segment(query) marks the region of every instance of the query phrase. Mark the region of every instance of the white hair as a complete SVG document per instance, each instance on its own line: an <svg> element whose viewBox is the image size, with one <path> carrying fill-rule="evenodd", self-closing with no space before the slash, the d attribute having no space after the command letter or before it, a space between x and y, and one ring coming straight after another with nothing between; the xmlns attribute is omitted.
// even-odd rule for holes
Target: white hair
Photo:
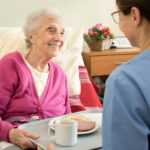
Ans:
<svg viewBox="0 0 150 150"><path fill-rule="evenodd" d="M54 15L59 17L60 18L61 18L60 14L58 10L54 8L51 8L47 9L43 9L35 11L28 15L28 17L26 19L25 23L23 27L23 30L25 34L26 38L25 40L27 45L27 48L30 48L32 44L31 43L29 37L28 39L28 35L35 32L37 28L40 24L43 17L50 15Z"/></svg>

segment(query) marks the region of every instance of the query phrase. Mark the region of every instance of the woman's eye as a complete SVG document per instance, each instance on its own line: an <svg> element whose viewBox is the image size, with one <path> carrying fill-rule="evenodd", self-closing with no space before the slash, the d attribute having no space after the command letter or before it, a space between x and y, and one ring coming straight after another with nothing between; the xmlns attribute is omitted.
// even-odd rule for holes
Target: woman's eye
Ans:
<svg viewBox="0 0 150 150"><path fill-rule="evenodd" d="M65 32L64 30L61 30L60 33L62 36L66 33Z"/></svg>
<svg viewBox="0 0 150 150"><path fill-rule="evenodd" d="M52 28L49 28L48 31L50 33L54 33L56 31Z"/></svg>
<svg viewBox="0 0 150 150"><path fill-rule="evenodd" d="M55 31L51 29L48 31L51 32L51 33Z"/></svg>
<svg viewBox="0 0 150 150"><path fill-rule="evenodd" d="M61 35L64 35L64 32L61 32Z"/></svg>

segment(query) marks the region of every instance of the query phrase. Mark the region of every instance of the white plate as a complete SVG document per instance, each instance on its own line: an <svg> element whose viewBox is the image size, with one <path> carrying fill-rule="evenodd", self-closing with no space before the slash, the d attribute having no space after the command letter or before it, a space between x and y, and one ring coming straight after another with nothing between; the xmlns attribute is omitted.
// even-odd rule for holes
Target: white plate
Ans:
<svg viewBox="0 0 150 150"><path fill-rule="evenodd" d="M94 128L88 131L80 132L78 132L78 135L83 134L88 134L93 132L97 130L100 126L100 124L99 124L101 119L100 114L101 113L89 113L87 114L81 114L81 116L84 116L87 120L92 121L94 121L96 124ZM55 130L55 122L60 119L64 118L64 116L62 117L60 117L56 119L57 118L50 120L49 125L52 125L51 129ZM74 115L69 115L72 116Z"/></svg>

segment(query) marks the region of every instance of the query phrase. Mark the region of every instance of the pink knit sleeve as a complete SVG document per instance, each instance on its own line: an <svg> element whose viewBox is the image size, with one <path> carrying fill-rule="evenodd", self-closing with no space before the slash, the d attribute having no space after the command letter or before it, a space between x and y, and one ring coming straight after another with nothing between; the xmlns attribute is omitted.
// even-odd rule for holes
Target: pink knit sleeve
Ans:
<svg viewBox="0 0 150 150"><path fill-rule="evenodd" d="M9 137L8 136L9 132L13 127L10 123L2 120L0 116L0 139L5 141L8 142L9 142Z"/></svg>
<svg viewBox="0 0 150 150"><path fill-rule="evenodd" d="M11 62L9 63L5 57L4 59L0 60L0 139L9 142L8 135L9 131L14 127L11 124L11 123L4 121L3 118L4 115L7 110L8 105L11 99L11 97L13 94L14 88L14 84L13 84L16 79L16 74L15 76L14 71L15 69L13 67ZM10 64L12 65L9 65Z"/></svg>

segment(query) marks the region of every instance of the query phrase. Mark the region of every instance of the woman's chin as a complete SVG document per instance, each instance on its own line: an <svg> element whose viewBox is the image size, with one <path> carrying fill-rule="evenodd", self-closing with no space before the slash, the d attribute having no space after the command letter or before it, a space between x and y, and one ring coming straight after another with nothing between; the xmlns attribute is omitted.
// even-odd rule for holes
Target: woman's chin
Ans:
<svg viewBox="0 0 150 150"><path fill-rule="evenodd" d="M57 52L55 52L50 54L51 58L56 57L59 55L59 51Z"/></svg>
<svg viewBox="0 0 150 150"><path fill-rule="evenodd" d="M54 48L49 50L49 55L53 56L54 57L55 57L59 54L60 50L59 48Z"/></svg>

